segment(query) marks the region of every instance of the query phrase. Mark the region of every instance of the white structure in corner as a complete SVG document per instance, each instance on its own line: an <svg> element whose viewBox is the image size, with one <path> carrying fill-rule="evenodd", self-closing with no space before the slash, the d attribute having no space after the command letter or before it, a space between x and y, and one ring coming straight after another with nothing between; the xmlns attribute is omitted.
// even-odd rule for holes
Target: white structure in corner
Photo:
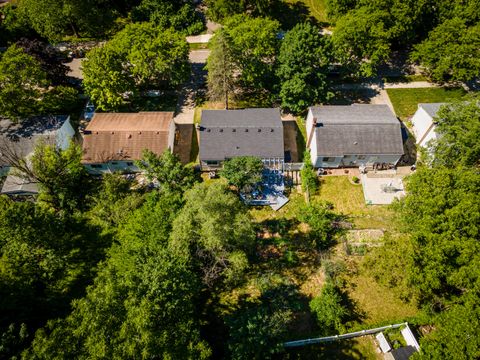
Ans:
<svg viewBox="0 0 480 360"><path fill-rule="evenodd" d="M18 123L14 123L8 120L4 120L0 121L0 176L8 175L5 180L1 192L3 194L15 196L34 195L38 193L37 184L21 179L10 173L11 165L11 156L27 158L33 154L36 145L41 141L51 144L55 143L57 147L63 150L67 149L72 141L75 134L75 131L70 122L70 116L48 116L29 119Z"/></svg>
<svg viewBox="0 0 480 360"><path fill-rule="evenodd" d="M310 107L308 113L306 121L307 147L310 151L312 163L315 167L328 168L367 166L382 164L396 165L404 153L401 124L387 105L371 105L355 104L348 106L330 106Z"/></svg>
<svg viewBox="0 0 480 360"><path fill-rule="evenodd" d="M445 103L422 103L418 104L418 108L416 112L412 118L413 131L416 139L416 144L422 147L427 147L429 142L429 141L437 139L437 135L435 131L436 125L435 118L437 113L440 108Z"/></svg>

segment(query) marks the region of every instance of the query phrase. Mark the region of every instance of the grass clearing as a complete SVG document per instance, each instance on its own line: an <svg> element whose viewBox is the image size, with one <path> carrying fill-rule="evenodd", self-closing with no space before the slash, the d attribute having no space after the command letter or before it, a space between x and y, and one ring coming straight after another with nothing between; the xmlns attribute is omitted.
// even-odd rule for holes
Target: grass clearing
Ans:
<svg viewBox="0 0 480 360"><path fill-rule="evenodd" d="M328 23L328 19L326 13L326 5L325 0L287 0L286 2L293 6L297 5L301 5L305 6L308 10L311 16L316 19L320 23Z"/></svg>
<svg viewBox="0 0 480 360"><path fill-rule="evenodd" d="M394 213L387 206L379 205L366 205L361 185L353 185L349 180L348 176L325 176L321 178L321 182L319 194L315 198L330 202L334 205L335 211L343 214L349 216L357 229L390 229Z"/></svg>
<svg viewBox="0 0 480 360"><path fill-rule="evenodd" d="M395 89L388 89L386 90L393 105L397 116L403 121L406 121L412 117L416 111L419 103L428 103L447 102L463 98L466 94L465 90L461 88L448 88L434 87L432 88L417 88Z"/></svg>

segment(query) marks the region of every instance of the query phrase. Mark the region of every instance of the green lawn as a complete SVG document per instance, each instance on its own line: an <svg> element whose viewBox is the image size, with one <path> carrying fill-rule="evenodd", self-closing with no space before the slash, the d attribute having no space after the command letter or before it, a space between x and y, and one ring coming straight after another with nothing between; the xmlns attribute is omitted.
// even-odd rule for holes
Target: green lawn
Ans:
<svg viewBox="0 0 480 360"><path fill-rule="evenodd" d="M394 108L397 116L403 121L405 121L412 117L416 111L419 103L426 103L447 102L453 100L460 99L465 96L466 92L460 88L409 88L405 89L386 89Z"/></svg>
<svg viewBox="0 0 480 360"><path fill-rule="evenodd" d="M287 2L293 5L298 4L302 4L306 7L307 7L310 13L310 15L314 17L318 22L323 23L327 23L328 21L326 14L326 7L325 0L288 0L285 2Z"/></svg>
<svg viewBox="0 0 480 360"><path fill-rule="evenodd" d="M354 224L357 229L390 229L393 216L392 212L387 206L381 205L367 205L365 202L361 185L353 185L349 180L347 176L327 176L322 178L320 190L318 198L324 200L331 202L334 206L336 211L348 216Z"/></svg>

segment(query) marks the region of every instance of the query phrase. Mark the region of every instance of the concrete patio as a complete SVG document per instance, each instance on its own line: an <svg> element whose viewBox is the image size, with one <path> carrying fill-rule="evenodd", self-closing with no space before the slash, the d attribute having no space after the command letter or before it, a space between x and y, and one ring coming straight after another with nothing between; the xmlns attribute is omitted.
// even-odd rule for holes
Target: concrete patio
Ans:
<svg viewBox="0 0 480 360"><path fill-rule="evenodd" d="M385 174L384 176L378 173L374 174L361 174L361 180L366 203L370 205L382 205L391 204L395 199L403 197L405 194L404 186L402 180L404 176L398 175Z"/></svg>

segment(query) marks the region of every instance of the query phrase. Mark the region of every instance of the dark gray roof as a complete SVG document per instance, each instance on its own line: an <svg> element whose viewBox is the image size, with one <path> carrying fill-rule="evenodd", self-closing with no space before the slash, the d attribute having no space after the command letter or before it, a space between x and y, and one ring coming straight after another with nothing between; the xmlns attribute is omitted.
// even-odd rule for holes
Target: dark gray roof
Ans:
<svg viewBox="0 0 480 360"><path fill-rule="evenodd" d="M222 160L229 158L240 156L256 156L262 158L284 158L283 126L279 109L246 109L242 110L203 110L200 129L200 147L199 151L201 160Z"/></svg>
<svg viewBox="0 0 480 360"><path fill-rule="evenodd" d="M9 174L6 179L1 190L1 194L12 195L33 195L38 194L39 191L37 183L33 183L17 176L12 174Z"/></svg>
<svg viewBox="0 0 480 360"><path fill-rule="evenodd" d="M313 114L317 121L316 133L317 153L320 156L365 155L400 155L404 154L400 122L397 119L386 105L354 105L350 106L328 106L311 108Z"/></svg>
<svg viewBox="0 0 480 360"><path fill-rule="evenodd" d="M432 118L436 116L437 113L441 106L445 105L447 103L422 103L418 104L418 107L424 109L427 114L429 114Z"/></svg>
<svg viewBox="0 0 480 360"><path fill-rule="evenodd" d="M398 120L387 105L354 104L353 105L343 106L330 106L310 107L313 117L318 119L316 120L321 123L344 124L385 124L389 123L394 124L398 124Z"/></svg>
<svg viewBox="0 0 480 360"><path fill-rule="evenodd" d="M8 162L2 154L2 148L6 146L20 156L24 157L32 152L36 144L40 139L44 139L48 141L56 139L55 138L56 131L62 127L62 126L68 118L68 116L50 116L46 117L39 117L26 120L19 123L14 123L8 120L0 120L0 166L4 166L9 165Z"/></svg>

